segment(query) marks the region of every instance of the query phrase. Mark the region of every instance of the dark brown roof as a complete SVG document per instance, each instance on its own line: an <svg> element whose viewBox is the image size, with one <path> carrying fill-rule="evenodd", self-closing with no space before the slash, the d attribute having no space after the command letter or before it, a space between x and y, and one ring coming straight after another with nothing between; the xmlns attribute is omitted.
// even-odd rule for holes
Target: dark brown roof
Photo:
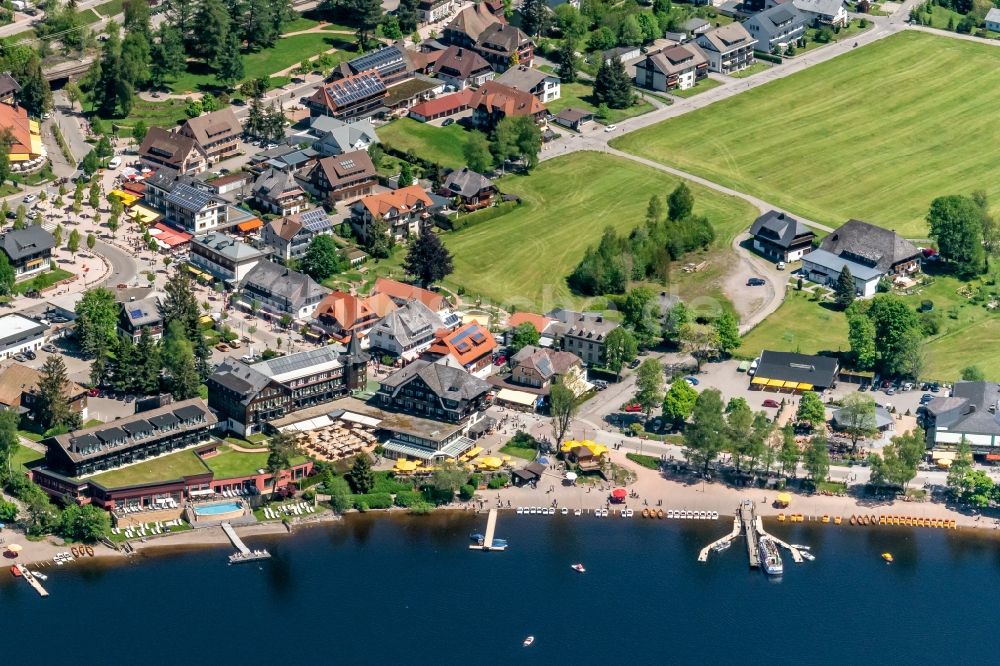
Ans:
<svg viewBox="0 0 1000 666"><path fill-rule="evenodd" d="M919 254L918 248L893 231L858 220L852 219L822 239L820 248L840 257L870 266L881 272L887 272L897 263L914 258Z"/></svg>
<svg viewBox="0 0 1000 666"><path fill-rule="evenodd" d="M201 146L233 136L239 136L242 132L242 127L235 115L232 107L226 107L220 110L189 119L181 128L182 133L193 138Z"/></svg>
<svg viewBox="0 0 1000 666"><path fill-rule="evenodd" d="M315 168L320 169L333 188L345 180L356 178L361 175L376 175L376 170L367 152L362 150L343 153L336 156L326 157L320 160Z"/></svg>
<svg viewBox="0 0 1000 666"><path fill-rule="evenodd" d="M140 156L152 158L161 163L180 169L183 163L195 148L195 141L189 137L157 127L150 127L140 148Z"/></svg>
<svg viewBox="0 0 1000 666"><path fill-rule="evenodd" d="M437 60L433 67L434 73L443 74L458 79L466 79L476 72L487 71L491 70L490 64L475 51L455 46L450 46Z"/></svg>

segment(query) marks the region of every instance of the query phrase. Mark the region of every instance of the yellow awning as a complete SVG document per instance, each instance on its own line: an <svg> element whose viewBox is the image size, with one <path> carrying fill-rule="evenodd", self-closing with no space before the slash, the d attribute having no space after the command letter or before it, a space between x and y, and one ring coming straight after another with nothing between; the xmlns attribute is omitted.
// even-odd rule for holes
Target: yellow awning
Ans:
<svg viewBox="0 0 1000 666"><path fill-rule="evenodd" d="M161 217L160 213L141 204L135 204L130 207L129 214L136 220L149 224L157 220Z"/></svg>
<svg viewBox="0 0 1000 666"><path fill-rule="evenodd" d="M953 464L953 460L949 459L939 459L935 462L939 468L946 469L950 468Z"/></svg>
<svg viewBox="0 0 1000 666"><path fill-rule="evenodd" d="M771 379L767 381L767 386L779 387L783 387L785 382L783 380L775 379Z"/></svg>
<svg viewBox="0 0 1000 666"><path fill-rule="evenodd" d="M951 461L955 459L958 453L954 451L946 451L942 450L940 451L932 451L932 460L936 461L941 460L947 460Z"/></svg>
<svg viewBox="0 0 1000 666"><path fill-rule="evenodd" d="M751 384L766 385L768 380L762 377L756 376L752 379Z"/></svg>
<svg viewBox="0 0 1000 666"><path fill-rule="evenodd" d="M798 390L805 390L803 391L813 390L814 386L812 384L804 383L800 383L796 386Z"/></svg>
<svg viewBox="0 0 1000 666"><path fill-rule="evenodd" d="M493 456L487 456L478 460L477 463L479 466L490 469L497 469L502 466L503 462L500 458Z"/></svg>
<svg viewBox="0 0 1000 666"><path fill-rule="evenodd" d="M126 207L128 207L135 203L140 197L134 194L118 189L114 189L109 195L119 198Z"/></svg>
<svg viewBox="0 0 1000 666"><path fill-rule="evenodd" d="M402 472L411 472L416 470L417 465L412 461L400 459L395 461L395 470Z"/></svg>

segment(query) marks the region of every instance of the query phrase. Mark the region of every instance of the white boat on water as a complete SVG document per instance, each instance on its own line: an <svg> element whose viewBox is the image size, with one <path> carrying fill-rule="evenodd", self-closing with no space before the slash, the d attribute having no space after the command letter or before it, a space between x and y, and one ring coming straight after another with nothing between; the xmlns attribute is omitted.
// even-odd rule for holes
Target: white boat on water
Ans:
<svg viewBox="0 0 1000 666"><path fill-rule="evenodd" d="M808 551L804 550L800 550L800 555L805 559L809 561L813 561L816 559L814 555Z"/></svg>
<svg viewBox="0 0 1000 666"><path fill-rule="evenodd" d="M807 551L811 549L811 547L806 545L794 544L790 544L792 548L795 548L796 550L803 551Z"/></svg>
<svg viewBox="0 0 1000 666"><path fill-rule="evenodd" d="M732 541L726 540L728 541L723 541L712 546L711 550L715 552L721 552L728 549L732 545Z"/></svg>
<svg viewBox="0 0 1000 666"><path fill-rule="evenodd" d="M783 574L783 564L778 547L771 538L761 537L758 542L759 549L760 565L765 572L771 576L779 576Z"/></svg>
<svg viewBox="0 0 1000 666"><path fill-rule="evenodd" d="M523 647L528 647L532 645L535 639L535 637L533 636L529 636L524 639L523 644L522 642Z"/></svg>
<svg viewBox="0 0 1000 666"><path fill-rule="evenodd" d="M562 516L563 515L568 515L569 511L567 507L563 507L560 512Z"/></svg>
<svg viewBox="0 0 1000 666"><path fill-rule="evenodd" d="M37 571L30 571L31 574L35 577L42 581L46 581L47 579L47 575Z"/></svg>
<svg viewBox="0 0 1000 666"><path fill-rule="evenodd" d="M571 568L576 571L580 573L584 573L587 571L582 563L576 563L571 565Z"/></svg>
<svg viewBox="0 0 1000 666"><path fill-rule="evenodd" d="M518 506L516 510L516 513L519 514L523 514L524 512L524 508L520 506Z"/></svg>

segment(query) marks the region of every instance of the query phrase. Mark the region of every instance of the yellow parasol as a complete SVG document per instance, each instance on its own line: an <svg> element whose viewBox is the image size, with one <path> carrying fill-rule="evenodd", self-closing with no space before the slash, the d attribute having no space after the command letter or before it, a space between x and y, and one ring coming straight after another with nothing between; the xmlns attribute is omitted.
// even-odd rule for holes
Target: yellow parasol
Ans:
<svg viewBox="0 0 1000 666"><path fill-rule="evenodd" d="M783 492L778 494L777 499L778 503L784 506L788 506L792 499L791 494Z"/></svg>
<svg viewBox="0 0 1000 666"><path fill-rule="evenodd" d="M7 546L7 550L11 552L17 553L22 551L23 549L22 545L16 544L11 544Z"/></svg>

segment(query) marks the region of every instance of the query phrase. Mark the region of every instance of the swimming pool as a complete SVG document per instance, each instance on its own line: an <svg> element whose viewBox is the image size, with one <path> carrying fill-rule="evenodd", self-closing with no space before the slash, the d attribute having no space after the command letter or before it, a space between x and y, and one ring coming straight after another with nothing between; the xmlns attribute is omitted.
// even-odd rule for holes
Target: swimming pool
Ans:
<svg viewBox="0 0 1000 666"><path fill-rule="evenodd" d="M212 516L234 512L238 512L242 510L242 505L237 502L226 502L224 503L214 504L195 508L194 511L197 516Z"/></svg>

